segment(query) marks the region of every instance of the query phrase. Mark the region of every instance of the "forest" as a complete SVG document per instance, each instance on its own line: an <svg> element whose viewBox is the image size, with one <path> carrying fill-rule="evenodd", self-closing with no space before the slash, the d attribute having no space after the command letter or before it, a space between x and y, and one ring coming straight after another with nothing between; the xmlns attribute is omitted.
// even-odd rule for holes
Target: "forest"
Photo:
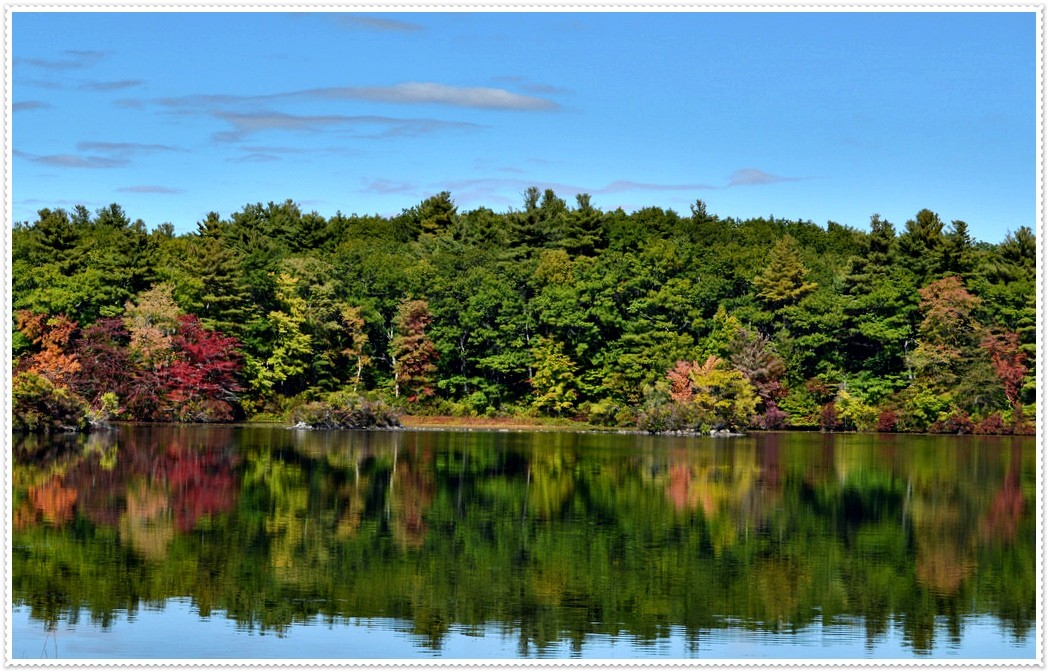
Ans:
<svg viewBox="0 0 1048 671"><path fill-rule="evenodd" d="M390 414L561 418L652 432L773 429L1001 434L1034 432L1036 348L1035 233L1027 226L1006 233L999 244L973 240L964 221L945 222L927 208L899 226L873 214L868 229L775 218L721 219L696 200L688 216L657 207L602 212L582 193L570 205L554 191L527 188L521 206L499 213L484 207L460 212L450 193L441 192L393 216L306 213L293 201L248 204L227 218L211 212L189 234L131 219L120 206L39 210L36 221L15 223L11 235L13 398L15 428L26 432L83 428L109 420L206 422L276 420Z"/></svg>

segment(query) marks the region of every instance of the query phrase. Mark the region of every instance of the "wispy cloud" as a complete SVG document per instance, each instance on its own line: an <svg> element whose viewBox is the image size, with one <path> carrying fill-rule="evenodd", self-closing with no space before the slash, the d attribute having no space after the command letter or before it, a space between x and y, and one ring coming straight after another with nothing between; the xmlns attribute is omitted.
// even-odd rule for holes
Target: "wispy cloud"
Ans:
<svg viewBox="0 0 1048 671"><path fill-rule="evenodd" d="M475 109L535 111L559 109L558 103L547 98L515 93L502 88L486 87L465 87L429 82L409 82L387 86L365 87L325 87L251 96L220 94L206 94L161 98L154 101L130 99L118 101L119 106L139 107L151 101L168 108L197 109L204 107L240 107L244 105L270 105L285 102L351 100L411 105L426 104Z"/></svg>
<svg viewBox="0 0 1048 671"><path fill-rule="evenodd" d="M64 85L53 79L44 79L26 78L18 77L15 82L17 88L24 88L29 87L50 90L63 90Z"/></svg>
<svg viewBox="0 0 1048 671"><path fill-rule="evenodd" d="M126 80L89 82L78 86L80 90L96 92L106 92L138 87L144 84L144 80L134 79Z"/></svg>
<svg viewBox="0 0 1048 671"><path fill-rule="evenodd" d="M42 58L18 58L14 60L14 65L26 65L51 70L63 70L83 68L94 65L102 60L107 56L109 52L101 51L77 50L66 50L61 52L65 57L60 59Z"/></svg>
<svg viewBox="0 0 1048 671"><path fill-rule="evenodd" d="M658 184L639 182L628 180L617 180L600 189L596 189L591 193L598 194L608 194L637 191L685 191L717 189L718 187L700 183L690 184Z"/></svg>
<svg viewBox="0 0 1048 671"><path fill-rule="evenodd" d="M258 152L254 152L240 156L227 159L227 162L234 163L258 163L273 162L282 160L281 157L275 155Z"/></svg>
<svg viewBox="0 0 1048 671"><path fill-rule="evenodd" d="M126 193L161 194L175 194L184 193L183 189L154 185L138 185L118 188L117 191Z"/></svg>
<svg viewBox="0 0 1048 671"><path fill-rule="evenodd" d="M120 142L83 141L76 144L78 150L85 151L101 152L120 155L134 155L148 153L171 151L180 151L177 147L159 144Z"/></svg>
<svg viewBox="0 0 1048 671"><path fill-rule="evenodd" d="M526 77L511 75L494 77L492 81L496 83L503 83L511 85L520 90L535 94L548 95L558 95L572 93L569 89L543 83L535 82Z"/></svg>
<svg viewBox="0 0 1048 671"><path fill-rule="evenodd" d="M428 82L409 82L383 87L349 87L317 89L300 92L302 96L329 99L350 99L405 104L431 104L484 109L519 110L553 110L559 107L558 103L545 98L514 93L502 88L486 87L464 87Z"/></svg>
<svg viewBox="0 0 1048 671"><path fill-rule="evenodd" d="M385 194L398 193L416 193L419 189L418 185L406 182L379 179L368 182L364 187L363 191L369 193Z"/></svg>
<svg viewBox="0 0 1048 671"><path fill-rule="evenodd" d="M296 115L272 111L247 113L239 112L216 111L211 114L229 123L233 129L213 134L213 140L228 142L241 140L252 134L267 131L295 131L318 132L326 129L337 128L348 130L363 128L378 128L380 132L370 134L371 137L393 137L416 136L440 130L474 130L484 127L478 124L430 119L406 119L368 115Z"/></svg>
<svg viewBox="0 0 1048 671"><path fill-rule="evenodd" d="M791 177L787 177L771 174L759 169L753 168L744 168L735 171L730 177L728 187L772 184L783 182L798 181L804 178Z"/></svg>
<svg viewBox="0 0 1048 671"><path fill-rule="evenodd" d="M97 155L91 154L86 155L62 154L38 155L16 150L12 152L15 157L22 158L41 165L64 168L95 169L108 169L121 167L126 165L130 162L130 158Z"/></svg>
<svg viewBox="0 0 1048 671"><path fill-rule="evenodd" d="M421 32L425 30L421 25L394 19L356 14L337 13L330 15L332 19L337 25L350 29L382 31L383 32L414 33Z"/></svg>
<svg viewBox="0 0 1048 671"><path fill-rule="evenodd" d="M422 191L431 192L446 189L466 200L479 200L487 202L516 202L508 196L521 194L532 185L542 190L551 189L562 197L584 193L596 196L617 196L621 194L638 194L648 192L690 192L720 190L735 187L804 180L804 178L778 176L756 169L742 169L734 172L729 178L727 184L720 185L697 182L693 183L658 183L621 179L612 181L604 185L592 185L572 184L516 177L491 177L472 179L462 179L426 185ZM490 166L485 172L507 172Z"/></svg>
<svg viewBox="0 0 1048 671"><path fill-rule="evenodd" d="M135 156L165 151L180 151L172 146L157 144L105 142L93 141L84 141L75 145L80 154L35 154L18 150L13 151L14 156L42 165L65 168L94 169L106 169L127 166Z"/></svg>
<svg viewBox="0 0 1048 671"><path fill-rule="evenodd" d="M12 111L17 112L44 109L50 108L51 104L41 101L32 100L26 101L17 102L12 104Z"/></svg>

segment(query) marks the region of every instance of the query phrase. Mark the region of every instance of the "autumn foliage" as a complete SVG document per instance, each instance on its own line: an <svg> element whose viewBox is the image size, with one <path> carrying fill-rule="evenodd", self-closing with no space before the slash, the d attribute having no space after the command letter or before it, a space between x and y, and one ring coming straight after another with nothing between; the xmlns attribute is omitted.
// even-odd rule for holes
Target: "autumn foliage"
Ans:
<svg viewBox="0 0 1048 671"><path fill-rule="evenodd" d="M16 316L16 326L36 348L22 355L15 363L14 406L16 428L31 431L84 428L88 421L114 410L107 407L115 396L117 416L135 420L219 421L233 419L237 412L241 358L236 340L203 327L195 316L181 315L165 338L149 338L148 354L143 355L142 328L131 319L104 318L83 329L66 317L48 317L22 310Z"/></svg>

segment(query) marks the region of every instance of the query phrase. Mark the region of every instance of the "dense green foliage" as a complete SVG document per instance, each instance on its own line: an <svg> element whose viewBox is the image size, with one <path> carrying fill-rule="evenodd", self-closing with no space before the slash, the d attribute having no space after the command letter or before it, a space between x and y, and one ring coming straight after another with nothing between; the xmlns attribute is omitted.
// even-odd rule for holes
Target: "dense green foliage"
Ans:
<svg viewBox="0 0 1048 671"><path fill-rule="evenodd" d="M409 624L423 645L438 649L449 631L494 626L519 641L521 655L567 640L581 648L590 633L654 641L682 628L699 649L710 631L735 628L787 634L812 625L860 627L871 645L901 628L906 647L919 654L962 638L975 615L989 615L1010 640L1037 636L1037 447L1033 438L766 433L732 440L586 433L301 432L275 428L127 426L90 436L26 437L17 441L13 475L12 600L48 628L80 617L101 624L173 598L190 598L199 615L228 617L246 628L281 631L318 616L326 623L358 618L396 618Z"/></svg>
<svg viewBox="0 0 1048 671"><path fill-rule="evenodd" d="M662 416L675 418L667 428L802 428L970 432L1031 432L1035 397L1035 239L1029 227L1018 228L997 245L973 241L961 220L947 226L926 209L900 229L874 215L868 230L777 219L719 219L698 200L688 217L652 206L632 213L598 211L583 193L572 207L551 191L527 190L522 209L498 213L484 207L460 213L448 193L440 193L394 217L304 213L292 202L247 205L226 220L212 212L193 233L175 235L167 223L149 231L114 204L97 212L41 209L37 221L15 225L12 240L15 371L38 374L96 407L104 393L117 395L117 416L134 419L219 420L265 412L278 414L332 392L350 389L418 413L557 415L622 426Z"/></svg>

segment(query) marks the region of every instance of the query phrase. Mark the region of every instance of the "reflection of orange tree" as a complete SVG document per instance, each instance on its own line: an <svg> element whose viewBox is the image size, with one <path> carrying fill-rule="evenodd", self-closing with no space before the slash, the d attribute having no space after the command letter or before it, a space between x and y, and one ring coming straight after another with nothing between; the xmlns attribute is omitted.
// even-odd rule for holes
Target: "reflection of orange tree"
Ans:
<svg viewBox="0 0 1048 671"><path fill-rule="evenodd" d="M82 448L84 441L82 436L62 436L58 439L30 434L15 437L12 451L15 455L15 468L11 471L12 521L15 530L22 530L45 520L52 524L62 524L72 515L77 497L76 490L67 490L63 483L66 472L82 459Z"/></svg>
<svg viewBox="0 0 1048 671"><path fill-rule="evenodd" d="M780 473L777 442L760 446L750 442L734 442L713 446L709 445L669 452L670 461L664 484L668 499L678 512L701 511L710 523L711 540L717 552L735 544L741 529L763 526L765 516L781 496Z"/></svg>
<svg viewBox="0 0 1048 671"><path fill-rule="evenodd" d="M143 477L136 480L128 486L126 497L126 510L121 518L119 527L121 535L134 549L147 559L160 562L166 558L169 545L176 535L167 494L164 488L156 481Z"/></svg>
<svg viewBox="0 0 1048 671"><path fill-rule="evenodd" d="M974 484L970 478L959 477L963 466L972 466L973 455L966 444L951 445L947 454L937 445L931 449L921 451L920 456L907 459L909 476L907 506L912 523L916 549L916 578L919 584L937 595L950 596L958 594L965 580L975 573L976 566L975 553L977 542L976 498L979 492L971 490Z"/></svg>
<svg viewBox="0 0 1048 671"><path fill-rule="evenodd" d="M30 488L28 494L31 505L43 518L46 522L57 525L62 525L72 520L78 492L71 488L64 487L59 477L54 477L42 485Z"/></svg>

